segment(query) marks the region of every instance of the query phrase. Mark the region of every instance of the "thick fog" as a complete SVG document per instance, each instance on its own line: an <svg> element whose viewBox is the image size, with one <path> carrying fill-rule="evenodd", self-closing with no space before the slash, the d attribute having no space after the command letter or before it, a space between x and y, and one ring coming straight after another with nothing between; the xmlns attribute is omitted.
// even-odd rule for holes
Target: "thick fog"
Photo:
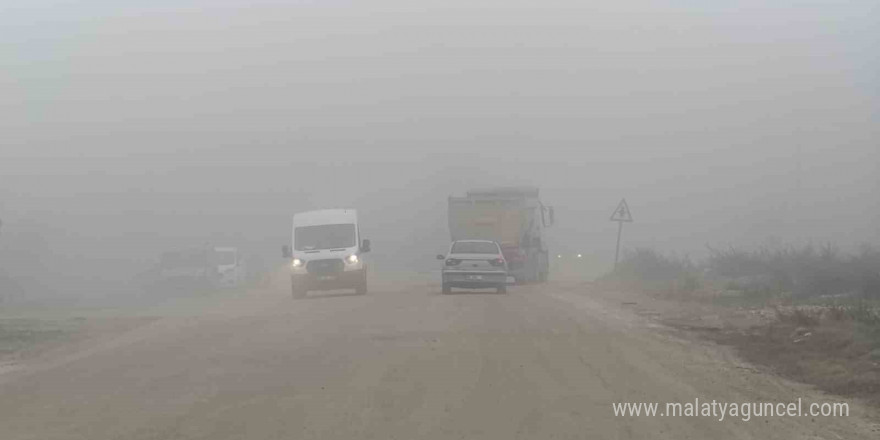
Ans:
<svg viewBox="0 0 880 440"><path fill-rule="evenodd" d="M557 221L549 236L552 253L584 252L599 267L611 265L617 225L607 220L620 198L626 196L636 221L624 230L624 248L642 246L697 255L710 245L756 246L768 243L833 242L844 248L880 241L880 13L874 1L790 3L749 0L740 2L502 1L158 1L33 1L0 7L0 134L0 260L4 272L34 290L84 293L95 287L121 286L155 262L160 252L205 244L236 245L274 265L282 265L280 246L290 241L290 220L294 212L325 207L354 207L360 210L363 236L372 239L376 270L431 270L434 256L448 244L446 197L474 187L529 185L540 187L544 204L555 206Z"/></svg>

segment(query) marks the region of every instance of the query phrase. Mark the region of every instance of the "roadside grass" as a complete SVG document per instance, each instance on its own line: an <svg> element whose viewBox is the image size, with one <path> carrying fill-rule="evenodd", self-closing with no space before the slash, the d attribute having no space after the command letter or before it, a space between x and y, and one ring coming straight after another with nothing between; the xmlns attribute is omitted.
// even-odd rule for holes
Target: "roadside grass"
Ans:
<svg viewBox="0 0 880 440"><path fill-rule="evenodd" d="M790 306L776 308L776 320L764 325L741 329L730 329L705 336L719 343L734 346L745 359L753 363L768 366L774 371L788 378L815 385L826 392L864 398L875 404L880 404L880 326L876 310L866 309L861 306L843 307Z"/></svg>
<svg viewBox="0 0 880 440"><path fill-rule="evenodd" d="M639 249L625 253L616 270L601 277L596 283L602 288L635 290L664 300L695 302L709 306L722 316L732 316L744 310L760 311L771 318L759 324L737 324L730 318L722 331L701 331L704 337L719 343L733 346L747 361L766 366L785 377L814 385L827 392L864 398L880 406L880 251L865 245L857 253L848 255L838 252L833 245L763 248L752 251L729 248L720 250L711 248L708 258L696 264L686 257L666 255L651 249Z"/></svg>
<svg viewBox="0 0 880 440"><path fill-rule="evenodd" d="M787 293L796 298L835 297L855 297L880 300L880 250L864 244L856 254L842 254L831 244L818 247L812 245L779 247L765 247L750 251L730 247L726 249L709 248L709 256L703 263L703 270L706 276L725 290L771 296Z"/></svg>
<svg viewBox="0 0 880 440"><path fill-rule="evenodd" d="M658 296L689 296L698 292L703 286L704 282L696 265L686 256L681 257L666 255L649 248L638 248L634 250L625 251L622 259L618 264L617 269L604 275L597 280L597 284L607 288L628 289L635 290Z"/></svg>
<svg viewBox="0 0 880 440"><path fill-rule="evenodd" d="M77 330L81 326L80 320L75 319L57 320L47 320L12 318L0 319L0 359L12 357L26 351L34 349L46 343L63 339Z"/></svg>

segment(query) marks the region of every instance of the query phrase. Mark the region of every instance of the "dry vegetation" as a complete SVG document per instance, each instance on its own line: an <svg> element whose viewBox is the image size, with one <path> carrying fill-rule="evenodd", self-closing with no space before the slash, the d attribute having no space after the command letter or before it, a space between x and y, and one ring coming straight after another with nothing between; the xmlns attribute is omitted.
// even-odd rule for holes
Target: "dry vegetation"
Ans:
<svg viewBox="0 0 880 440"><path fill-rule="evenodd" d="M696 263L685 257L665 255L650 249L639 249L626 253L616 271L601 278L598 283L608 288L637 290L657 298L710 305L720 314L741 314L745 310L760 312L772 319L702 332L711 340L735 346L748 361L768 366L782 375L816 385L829 392L863 397L880 404L880 252L866 245L858 253L846 255L829 246L821 247L806 246L745 251L734 248L711 249L707 260Z"/></svg>

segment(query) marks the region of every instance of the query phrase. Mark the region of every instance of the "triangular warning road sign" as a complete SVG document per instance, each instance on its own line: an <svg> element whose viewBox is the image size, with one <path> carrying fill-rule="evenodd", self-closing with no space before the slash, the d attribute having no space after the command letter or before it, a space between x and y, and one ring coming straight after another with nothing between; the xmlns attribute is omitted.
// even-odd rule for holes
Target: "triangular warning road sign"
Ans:
<svg viewBox="0 0 880 440"><path fill-rule="evenodd" d="M630 210L625 199L622 199L615 210L610 218L611 221L626 222L632 222L633 220Z"/></svg>

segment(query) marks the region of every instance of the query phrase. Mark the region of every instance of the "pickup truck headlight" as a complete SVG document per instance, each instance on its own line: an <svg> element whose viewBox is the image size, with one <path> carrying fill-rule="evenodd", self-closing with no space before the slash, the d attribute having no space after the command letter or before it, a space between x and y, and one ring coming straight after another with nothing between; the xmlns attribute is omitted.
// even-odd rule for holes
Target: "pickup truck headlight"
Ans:
<svg viewBox="0 0 880 440"><path fill-rule="evenodd" d="M347 263L350 264L354 264L358 262L359 260L358 256L355 254L353 254L348 256L343 260Z"/></svg>
<svg viewBox="0 0 880 440"><path fill-rule="evenodd" d="M303 260L302 260L298 258L294 258L292 261L292 267L298 268L296 267L302 267L304 264Z"/></svg>

